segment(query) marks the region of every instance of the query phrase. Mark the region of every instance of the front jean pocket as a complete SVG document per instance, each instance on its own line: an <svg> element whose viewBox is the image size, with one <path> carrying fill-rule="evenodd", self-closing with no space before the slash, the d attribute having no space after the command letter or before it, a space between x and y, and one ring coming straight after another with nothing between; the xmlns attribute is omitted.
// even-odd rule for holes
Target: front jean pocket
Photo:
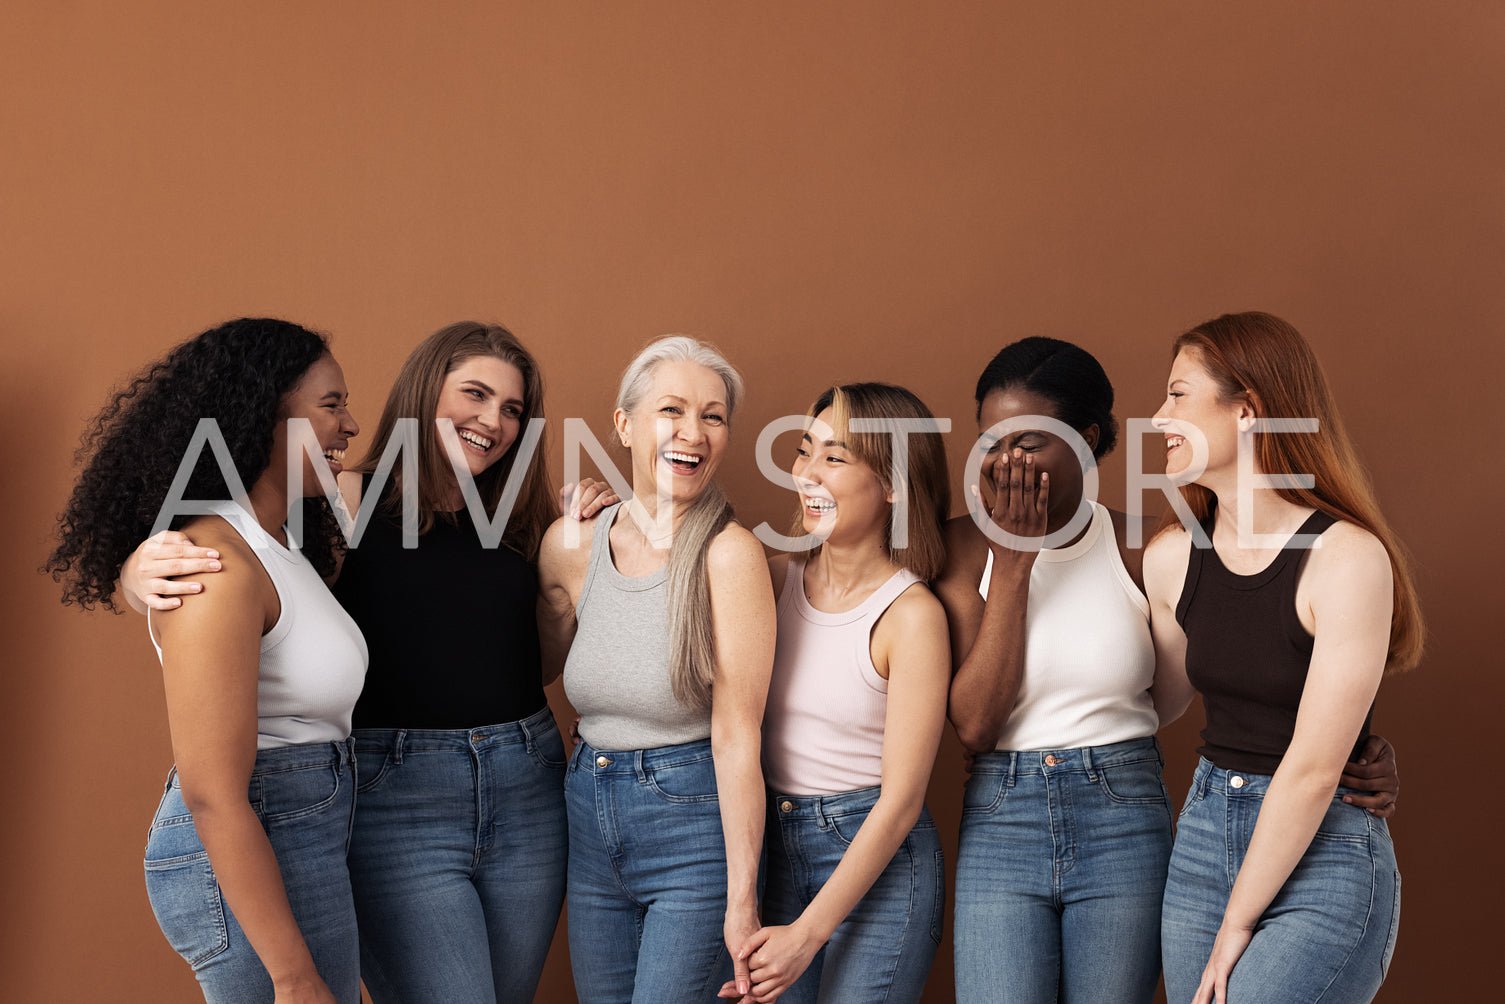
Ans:
<svg viewBox="0 0 1505 1004"><path fill-rule="evenodd" d="M963 805L963 815L969 815L985 813L996 810L1003 800L1006 793L1005 774L995 772L974 772L969 778L964 788Z"/></svg>
<svg viewBox="0 0 1505 1004"><path fill-rule="evenodd" d="M856 836L871 810L866 808L860 810L838 813L826 813L826 819L829 826L829 830L844 847L849 847Z"/></svg>
<svg viewBox="0 0 1505 1004"><path fill-rule="evenodd" d="M201 851L183 856L145 862L145 879L149 900L160 927L169 944L195 969L226 950L229 942L222 897L206 851Z"/></svg>
<svg viewBox="0 0 1505 1004"><path fill-rule="evenodd" d="M335 803L340 787L340 768L333 764L314 766L254 774L251 782L250 803L263 822L285 821L316 813Z"/></svg>
<svg viewBox="0 0 1505 1004"><path fill-rule="evenodd" d="M384 747L374 747L362 750L358 745L355 758L358 782L356 790L357 795L371 791L382 784L395 766L390 752Z"/></svg>
<svg viewBox="0 0 1505 1004"><path fill-rule="evenodd" d="M1121 804L1164 804L1169 800L1158 760L1146 760L1099 769L1099 782L1105 795L1114 802Z"/></svg>
<svg viewBox="0 0 1505 1004"><path fill-rule="evenodd" d="M552 770L560 770L565 767L567 758L560 733L556 725L543 733L529 738L527 746L528 752L539 766Z"/></svg>
<svg viewBox="0 0 1505 1004"><path fill-rule="evenodd" d="M708 756L691 762L659 767L647 772L647 784L658 796L668 802L678 804L712 802L718 800L713 759Z"/></svg>

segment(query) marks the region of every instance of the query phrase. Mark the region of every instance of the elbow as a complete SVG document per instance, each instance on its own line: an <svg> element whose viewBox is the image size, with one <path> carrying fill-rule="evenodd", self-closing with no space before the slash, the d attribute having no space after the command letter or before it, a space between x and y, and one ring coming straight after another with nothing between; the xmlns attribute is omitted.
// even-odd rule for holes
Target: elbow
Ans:
<svg viewBox="0 0 1505 1004"><path fill-rule="evenodd" d="M949 712L949 717L956 732L958 739L966 750L974 754L990 752L996 747L1003 723L991 721L978 713L976 708L964 709L953 702Z"/></svg>
<svg viewBox="0 0 1505 1004"><path fill-rule="evenodd" d="M186 780L179 773L179 780L183 801L197 827L212 826L215 819L240 808L248 808L250 803L245 789L233 792L224 785L208 784Z"/></svg>

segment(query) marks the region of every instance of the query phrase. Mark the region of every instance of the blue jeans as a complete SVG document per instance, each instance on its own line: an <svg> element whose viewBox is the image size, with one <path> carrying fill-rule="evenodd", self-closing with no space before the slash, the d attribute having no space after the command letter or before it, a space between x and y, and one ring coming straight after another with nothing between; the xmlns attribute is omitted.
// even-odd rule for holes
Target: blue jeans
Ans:
<svg viewBox="0 0 1505 1004"><path fill-rule="evenodd" d="M357 933L346 859L354 801L355 779L352 745L348 742L300 745L260 751L256 757L247 796L272 845L292 912L321 977L341 1004L358 1004L360 999ZM218 881L182 797L176 768L171 773L149 831L145 853L145 878L152 909L168 942L192 966L206 1001L214 1004L271 1004L275 997L271 979L222 896Z"/></svg>
<svg viewBox="0 0 1505 1004"><path fill-rule="evenodd" d="M1257 925L1252 941L1233 970L1227 996L1238 1004L1299 1004L1321 1000L1325 1004L1356 1004L1373 999L1387 971L1397 935L1400 910L1400 878L1386 822L1340 799L1352 789L1338 788L1312 842ZM1164 962L1168 1001L1185 1003L1193 997L1209 957L1235 879L1244 859L1271 776L1221 770L1202 758L1181 814L1166 888L1163 918Z"/></svg>
<svg viewBox="0 0 1505 1004"><path fill-rule="evenodd" d="M523 721L464 730L358 730L353 734L361 776L349 861L361 942L361 973L376 1004L441 1001L451 1004L531 1002L557 925L564 892L567 838L563 796L564 750L554 719L547 706Z"/></svg>
<svg viewBox="0 0 1505 1004"><path fill-rule="evenodd" d="M566 778L566 800L569 816L568 931L574 981L580 1004L673 1004L679 1002L709 1003L733 972L723 939L727 883L725 849L710 742L704 741L638 751L597 750L582 740L574 750Z"/></svg>
<svg viewBox="0 0 1505 1004"><path fill-rule="evenodd" d="M918 1002L941 938L944 912L944 864L938 834L928 811L923 808L919 819L890 862L796 982L779 999L788 1004L813 1004L818 1001ZM768 926L793 923L829 879L879 797L879 787L826 796L770 795L766 829L768 850L764 918Z"/></svg>
<svg viewBox="0 0 1505 1004"><path fill-rule="evenodd" d="M1069 1001L1151 1002L1160 965L1159 927L1162 894L1172 839L1170 803L1163 782L1160 752L1152 736L1103 746L1043 751L986 753L977 757L964 795L958 859L955 916L956 1001L1018 1004Z"/></svg>

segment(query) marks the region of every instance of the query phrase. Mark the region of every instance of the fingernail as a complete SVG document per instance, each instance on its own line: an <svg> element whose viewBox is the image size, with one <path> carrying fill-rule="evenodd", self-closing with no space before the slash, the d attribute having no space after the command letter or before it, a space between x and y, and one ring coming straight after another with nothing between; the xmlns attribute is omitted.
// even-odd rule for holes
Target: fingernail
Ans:
<svg viewBox="0 0 1505 1004"><path fill-rule="evenodd" d="M1352 797L1345 795L1342 799L1343 802L1350 804L1352 804Z"/></svg>
<svg viewBox="0 0 1505 1004"><path fill-rule="evenodd" d="M219 558L220 556L219 552L215 550L210 550L208 553L208 557L213 558Z"/></svg>
<svg viewBox="0 0 1505 1004"><path fill-rule="evenodd" d="M202 590L203 586L199 583L191 583L191 592L198 592Z"/></svg>
<svg viewBox="0 0 1505 1004"><path fill-rule="evenodd" d="M739 982L738 989L739 993L746 994L749 992L750 988L746 982Z"/></svg>
<svg viewBox="0 0 1505 1004"><path fill-rule="evenodd" d="M221 570L221 563L216 560L211 560L208 566L210 570Z"/></svg>

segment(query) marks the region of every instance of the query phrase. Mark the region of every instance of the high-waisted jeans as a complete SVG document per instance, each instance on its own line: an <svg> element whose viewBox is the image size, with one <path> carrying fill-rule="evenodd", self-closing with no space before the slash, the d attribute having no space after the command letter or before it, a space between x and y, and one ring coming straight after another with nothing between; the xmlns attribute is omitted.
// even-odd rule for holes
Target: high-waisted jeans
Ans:
<svg viewBox="0 0 1505 1004"><path fill-rule="evenodd" d="M1171 808L1162 777L1162 760L1153 737L1099 746L1053 750L996 752L977 756L964 796L958 859L955 916L955 962L957 1004L1043 1004L1047 1002L1100 1001L1130 1004L1152 1001L1160 970L1160 909L1172 839Z"/></svg>
<svg viewBox="0 0 1505 1004"><path fill-rule="evenodd" d="M600 750L580 741L572 754L565 784L569 817L568 928L574 983L581 1004L666 1004L711 1002L733 971L724 943L727 878L725 847L710 740L637 751Z"/></svg>
<svg viewBox="0 0 1505 1004"><path fill-rule="evenodd" d="M790 1004L855 1001L901 1003L919 1001L941 937L944 912L944 864L938 834L928 811L923 808L919 819L884 870L795 983L779 999ZM765 924L778 925L793 923L829 879L879 797L880 787L824 796L798 796L770 793L766 828L768 855L764 904Z"/></svg>
<svg viewBox="0 0 1505 1004"><path fill-rule="evenodd" d="M547 706L525 720L464 730L356 730L353 736L361 776L349 861L361 942L361 972L376 1004L443 1002L447 1004L524 1004L532 999L557 925L564 892L567 839L563 789L565 756L559 731Z"/></svg>
<svg viewBox="0 0 1505 1004"><path fill-rule="evenodd" d="M320 976L341 1004L359 1004L360 984L356 924L346 860L354 804L355 776L351 742L298 745L258 751L247 796L273 848L291 909ZM182 795L176 768L171 773L149 831L145 853L146 886L153 910L168 942L191 965L208 1004L271 1004L275 998L271 979L225 901Z"/></svg>
<svg viewBox="0 0 1505 1004"><path fill-rule="evenodd" d="M1339 787L1306 852L1259 921L1252 940L1233 970L1227 996L1237 1004L1358 1004L1374 998L1389 966L1399 926L1400 878L1387 824L1341 798L1353 790ZM1162 934L1167 992L1170 1004L1185 1004L1194 995L1212 949L1234 882L1243 863L1271 777L1220 769L1201 759L1179 821L1165 894Z"/></svg>

